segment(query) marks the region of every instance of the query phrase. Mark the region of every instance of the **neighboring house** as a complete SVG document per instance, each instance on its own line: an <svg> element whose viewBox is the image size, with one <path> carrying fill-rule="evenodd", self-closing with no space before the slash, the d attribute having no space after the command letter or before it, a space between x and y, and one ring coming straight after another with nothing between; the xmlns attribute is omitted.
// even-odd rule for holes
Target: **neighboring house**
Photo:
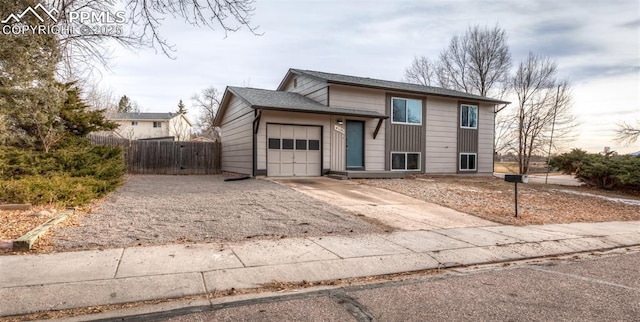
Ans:
<svg viewBox="0 0 640 322"><path fill-rule="evenodd" d="M191 123L184 114L172 113L117 113L110 119L119 124L118 129L114 130L115 134L123 138L134 140L159 139L165 140L188 141L191 137L191 131L192 127Z"/></svg>
<svg viewBox="0 0 640 322"><path fill-rule="evenodd" d="M283 176L318 176L330 173L348 174L355 173L391 173L395 172L445 174L493 174L494 115L499 105L510 104L508 102L441 88L298 69L290 69L276 90L233 87L227 87L215 123L221 130L222 153L221 158L222 170L252 175Z"/></svg>

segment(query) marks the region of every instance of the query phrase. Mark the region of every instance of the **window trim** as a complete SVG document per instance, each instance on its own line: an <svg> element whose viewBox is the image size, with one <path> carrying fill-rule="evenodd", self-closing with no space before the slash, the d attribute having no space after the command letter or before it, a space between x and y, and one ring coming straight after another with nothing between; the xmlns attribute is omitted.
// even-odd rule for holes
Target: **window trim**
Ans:
<svg viewBox="0 0 640 322"><path fill-rule="evenodd" d="M459 152L458 163L458 168L460 172L477 172L478 164L478 158L477 153L473 152L461 152L460 154ZM469 155L473 155L475 157L475 161L474 164L475 168L473 169L461 169L462 163L460 160L463 155L466 155L467 157L467 164L469 163L468 161L468 157Z"/></svg>
<svg viewBox="0 0 640 322"><path fill-rule="evenodd" d="M162 128L162 122L160 121L153 121L153 128ZM158 126L155 125L157 124Z"/></svg>
<svg viewBox="0 0 640 322"><path fill-rule="evenodd" d="M391 151L390 153L389 166L390 171L403 171L418 172L422 171L421 162L422 164L421 152L401 151ZM405 162L404 169L393 169L393 154L404 154L405 156ZM408 154L417 154L418 156L418 169L407 169L408 157L407 159Z"/></svg>
<svg viewBox="0 0 640 322"><path fill-rule="evenodd" d="M459 124L460 128L467 129L478 129L479 119L479 107L480 106L471 104L465 103L461 104L460 105L460 110L459 108L460 113L459 120ZM476 122L475 127L469 126L464 126L463 123L463 107L475 107L476 111Z"/></svg>
<svg viewBox="0 0 640 322"><path fill-rule="evenodd" d="M424 112L423 101L420 99L411 98L399 97L392 96L391 98L390 105L391 123L394 124L410 125L415 126L422 126L423 122L423 116ZM408 122L409 116L408 110L410 105L406 104L405 107L405 113L407 121L405 122L398 122L394 121L393 114L393 103L394 99L399 99L407 101L411 100L420 102L420 122L418 123L412 123Z"/></svg>

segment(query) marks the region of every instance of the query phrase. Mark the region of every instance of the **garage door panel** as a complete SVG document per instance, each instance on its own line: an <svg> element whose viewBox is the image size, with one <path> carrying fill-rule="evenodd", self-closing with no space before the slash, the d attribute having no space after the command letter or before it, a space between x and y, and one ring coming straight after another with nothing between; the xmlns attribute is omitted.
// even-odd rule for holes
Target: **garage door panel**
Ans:
<svg viewBox="0 0 640 322"><path fill-rule="evenodd" d="M307 157L307 151L296 151L295 154L294 162L297 163L304 163L306 164L308 162Z"/></svg>
<svg viewBox="0 0 640 322"><path fill-rule="evenodd" d="M276 163L280 163L281 161L280 150L268 150L267 157L269 161L270 164Z"/></svg>
<svg viewBox="0 0 640 322"><path fill-rule="evenodd" d="M297 126L289 125L267 124L267 176L317 176L321 175L321 131L320 127L314 126Z"/></svg>

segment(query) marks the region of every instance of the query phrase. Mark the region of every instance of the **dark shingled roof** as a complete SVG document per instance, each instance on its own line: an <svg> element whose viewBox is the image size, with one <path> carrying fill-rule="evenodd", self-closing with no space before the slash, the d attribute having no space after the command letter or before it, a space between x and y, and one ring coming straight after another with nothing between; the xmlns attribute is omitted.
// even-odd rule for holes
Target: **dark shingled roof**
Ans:
<svg viewBox="0 0 640 322"><path fill-rule="evenodd" d="M453 90L442 88L399 82L375 79L337 74L314 71L297 69L291 69L290 71L295 74L300 74L324 80L330 83L373 88L387 90L393 90L418 94L422 94L446 97L461 98L497 104L509 104L510 102L489 98Z"/></svg>
<svg viewBox="0 0 640 322"><path fill-rule="evenodd" d="M168 120L178 115L177 113L116 113L116 115L111 119L116 120Z"/></svg>
<svg viewBox="0 0 640 322"><path fill-rule="evenodd" d="M377 112L371 111L331 107L323 105L297 93L270 90L250 88L232 87L228 87L229 91L242 99L246 102L253 108L260 108L264 109L296 112L353 116L380 118L386 118L388 117Z"/></svg>

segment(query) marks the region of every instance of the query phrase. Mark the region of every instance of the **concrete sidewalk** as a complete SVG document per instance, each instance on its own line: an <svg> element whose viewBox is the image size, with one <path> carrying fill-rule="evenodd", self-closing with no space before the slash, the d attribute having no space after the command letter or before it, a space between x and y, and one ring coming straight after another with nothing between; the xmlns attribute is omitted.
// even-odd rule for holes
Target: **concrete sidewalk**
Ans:
<svg viewBox="0 0 640 322"><path fill-rule="evenodd" d="M256 241L224 244L187 244L34 255L0 256L0 316L15 315L44 311L180 297L230 289L257 288L274 281L285 282L319 281L380 275L411 271L497 262L640 245L640 222L580 223L518 227L510 226L493 226L440 229L428 231L404 231L387 234L365 235L350 237L335 236Z"/></svg>

